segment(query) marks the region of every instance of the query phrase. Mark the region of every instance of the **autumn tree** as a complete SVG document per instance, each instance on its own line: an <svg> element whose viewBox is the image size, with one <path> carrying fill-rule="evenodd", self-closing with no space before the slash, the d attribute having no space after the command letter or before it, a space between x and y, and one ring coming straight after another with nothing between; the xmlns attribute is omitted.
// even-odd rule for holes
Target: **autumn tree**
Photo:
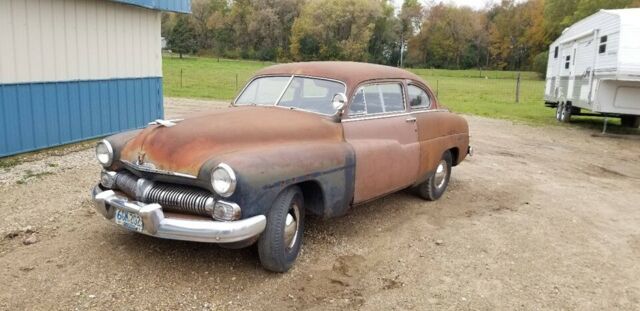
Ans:
<svg viewBox="0 0 640 311"><path fill-rule="evenodd" d="M542 27L541 20L537 17L541 16L544 9L541 1L533 0L521 3L517 3L513 0L503 0L501 4L492 8L489 14L492 15L490 31L490 51L492 55L495 66L499 69L509 69L513 70L526 68L534 56L544 49L544 33L542 29L537 29Z"/></svg>
<svg viewBox="0 0 640 311"><path fill-rule="evenodd" d="M400 46L402 41L398 41L399 33L401 29L400 23L394 14L394 8L392 4L386 1L381 2L382 10L382 14L375 19L375 23L372 35L369 41L368 53L369 55L367 61L375 63L391 65L398 65L400 58Z"/></svg>
<svg viewBox="0 0 640 311"><path fill-rule="evenodd" d="M176 22L170 33L168 40L168 48L174 52L179 54L180 58L183 58L183 54L192 53L196 52L197 48L196 36L195 35L195 30L188 16L183 14L181 14L176 17Z"/></svg>
<svg viewBox="0 0 640 311"><path fill-rule="evenodd" d="M294 21L299 15L302 4L302 0L254 0L252 3L252 13L248 25L248 29L252 47L256 52L256 57L263 60L276 60L279 58L286 58L286 52L290 44L289 40Z"/></svg>
<svg viewBox="0 0 640 311"><path fill-rule="evenodd" d="M404 0L400 11L398 16L399 22L400 41L399 44L401 46L403 55L401 55L401 62L404 57L405 49L407 40L415 35L419 32L422 21L424 17L423 7L418 0Z"/></svg>
<svg viewBox="0 0 640 311"><path fill-rule="evenodd" d="M376 21L383 13L383 1L375 0L316 0L305 3L299 16L295 21L292 28L290 52L294 60L336 60L341 59L359 61L366 61L368 56L368 48L375 29Z"/></svg>
<svg viewBox="0 0 640 311"><path fill-rule="evenodd" d="M449 2L436 0L403 0L399 10L395 9L392 0L192 0L192 14L185 15L172 13L162 13L162 35L168 39L169 48L182 54L196 51L213 52L220 57L243 58L280 61L297 60L357 60L399 66L401 57L407 59L402 65L425 67L454 68L537 69L541 71L547 59L543 55L552 41L559 37L563 29L601 9L640 7L640 0L502 0L479 10L455 6Z"/></svg>
<svg viewBox="0 0 640 311"><path fill-rule="evenodd" d="M428 9L426 12L425 18L418 34L409 40L409 46L407 58L408 64L416 66L424 65L429 66L449 68L462 68L464 59L469 46L475 34L473 25L474 13L472 9L465 7L460 8L440 3Z"/></svg>

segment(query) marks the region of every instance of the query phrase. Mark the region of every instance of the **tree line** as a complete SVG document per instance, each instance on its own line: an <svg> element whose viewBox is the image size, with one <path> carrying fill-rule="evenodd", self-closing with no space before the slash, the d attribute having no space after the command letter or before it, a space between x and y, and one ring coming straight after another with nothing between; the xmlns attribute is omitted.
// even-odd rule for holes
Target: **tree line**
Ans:
<svg viewBox="0 0 640 311"><path fill-rule="evenodd" d="M162 34L168 41L168 48L179 54L199 53L223 57L277 61L344 60L363 61L398 66L458 69L479 68L505 70L533 70L545 72L548 45L560 35L563 29L577 21L602 9L640 7L640 0L532 0L522 1L506 0L479 10L435 1L404 0L398 10L390 0L192 0L192 14L164 13L162 17Z"/></svg>

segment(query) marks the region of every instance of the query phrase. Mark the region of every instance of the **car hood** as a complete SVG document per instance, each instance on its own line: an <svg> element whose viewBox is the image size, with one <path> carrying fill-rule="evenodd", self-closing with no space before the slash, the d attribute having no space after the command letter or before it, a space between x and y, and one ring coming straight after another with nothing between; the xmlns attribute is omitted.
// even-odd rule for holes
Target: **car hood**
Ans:
<svg viewBox="0 0 640 311"><path fill-rule="evenodd" d="M343 141L342 124L334 122L328 118L317 114L278 107L245 106L214 110L189 117L170 127L159 125L149 126L128 142L120 152L120 159L139 164L140 159L147 166L160 170L197 176L200 169L206 162L220 155L255 148L258 153L261 148L275 148L280 144L315 142Z"/></svg>

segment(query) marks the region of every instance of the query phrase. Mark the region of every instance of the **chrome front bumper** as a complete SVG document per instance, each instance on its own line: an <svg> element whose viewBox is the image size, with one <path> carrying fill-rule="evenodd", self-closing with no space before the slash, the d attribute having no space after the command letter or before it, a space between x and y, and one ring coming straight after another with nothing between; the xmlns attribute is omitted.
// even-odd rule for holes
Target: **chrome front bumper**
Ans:
<svg viewBox="0 0 640 311"><path fill-rule="evenodd" d="M167 218L159 204L148 204L130 200L125 196L117 194L111 190L102 190L97 184L92 192L95 209L107 219L115 223L115 208L139 215L143 223L143 229L141 233L160 238L179 240L215 243L229 243L245 241L256 237L262 233L266 226L266 217L262 215L240 220L228 222L200 219Z"/></svg>

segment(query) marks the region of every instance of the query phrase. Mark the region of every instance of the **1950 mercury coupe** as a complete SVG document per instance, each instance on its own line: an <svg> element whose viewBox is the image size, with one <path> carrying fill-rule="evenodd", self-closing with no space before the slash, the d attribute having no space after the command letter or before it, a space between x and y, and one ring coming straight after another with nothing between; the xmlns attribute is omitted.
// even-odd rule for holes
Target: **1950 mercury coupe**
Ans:
<svg viewBox="0 0 640 311"><path fill-rule="evenodd" d="M161 238L217 243L227 247L244 247L257 243L260 261L267 270L286 272L296 259L302 244L305 214L313 214L328 218L343 215L353 206L407 188L412 188L424 199L435 200L441 197L448 185L452 167L460 164L470 152L468 125L464 119L441 107L433 93L419 77L405 70L378 65L347 62L310 62L277 65L261 70L247 84L229 108L210 111L182 120L157 120L144 129L121 133L102 140L96 147L96 156L103 168L100 181L92 193L96 208L106 218L130 230Z"/></svg>

